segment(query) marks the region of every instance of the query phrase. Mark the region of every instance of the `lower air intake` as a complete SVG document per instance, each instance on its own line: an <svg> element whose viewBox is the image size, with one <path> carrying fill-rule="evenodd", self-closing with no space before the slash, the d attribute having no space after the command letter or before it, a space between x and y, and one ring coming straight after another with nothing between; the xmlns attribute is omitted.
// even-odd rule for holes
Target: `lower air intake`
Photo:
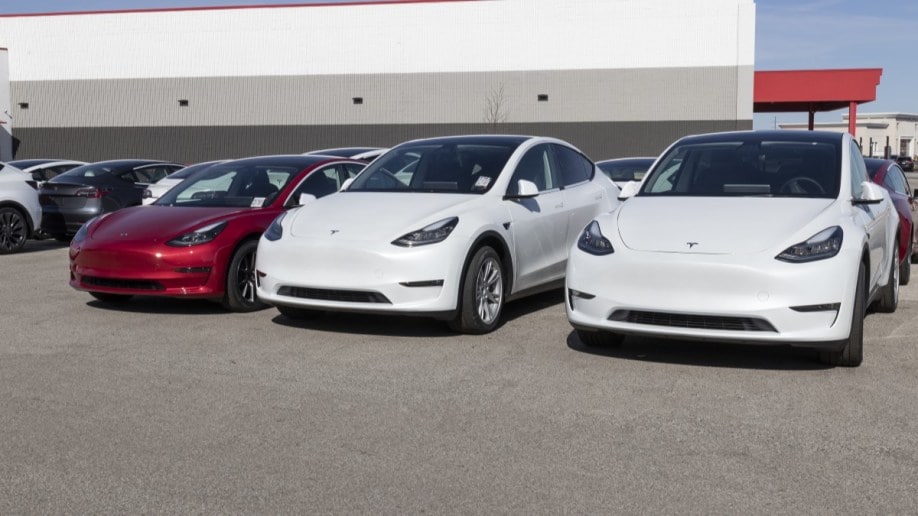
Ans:
<svg viewBox="0 0 918 516"><path fill-rule="evenodd" d="M283 286L278 289L278 295L307 299L342 302L361 303L391 304L391 301L386 298L383 294L371 291L361 291L311 288L307 287L301 287Z"/></svg>
<svg viewBox="0 0 918 516"><path fill-rule="evenodd" d="M713 330L740 331L778 332L769 322L762 319L754 318L682 314L629 310L617 310L608 319L614 321L648 325Z"/></svg>

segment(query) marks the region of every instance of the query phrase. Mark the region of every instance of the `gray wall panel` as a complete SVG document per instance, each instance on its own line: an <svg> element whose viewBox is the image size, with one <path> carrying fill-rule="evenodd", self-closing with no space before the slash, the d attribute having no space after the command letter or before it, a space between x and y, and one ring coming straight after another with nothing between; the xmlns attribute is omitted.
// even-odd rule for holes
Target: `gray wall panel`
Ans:
<svg viewBox="0 0 918 516"><path fill-rule="evenodd" d="M751 118L752 67L721 67L452 73L303 76L133 79L44 81L21 81L12 83L13 114L16 128L67 127L114 127L239 126L393 124L473 124L486 122L486 105L493 92L503 87L506 121L520 123L695 120L733 120ZM353 97L363 97L363 105L353 105ZM536 100L539 94L549 95L547 103ZM179 107L179 98L188 100L188 107ZM29 109L21 109L18 103L29 103Z"/></svg>
<svg viewBox="0 0 918 516"><path fill-rule="evenodd" d="M377 125L333 125L194 127L130 127L18 128L14 134L21 140L16 158L60 157L90 161L129 157L157 158L187 163L215 159L282 153L299 153L320 148L357 145L390 146L409 139L445 135L493 132L486 124L441 124ZM569 141L596 160L616 157L658 154L677 138L687 134L752 128L752 120L669 120L641 122L519 123L500 124L496 129L502 133L554 136Z"/></svg>

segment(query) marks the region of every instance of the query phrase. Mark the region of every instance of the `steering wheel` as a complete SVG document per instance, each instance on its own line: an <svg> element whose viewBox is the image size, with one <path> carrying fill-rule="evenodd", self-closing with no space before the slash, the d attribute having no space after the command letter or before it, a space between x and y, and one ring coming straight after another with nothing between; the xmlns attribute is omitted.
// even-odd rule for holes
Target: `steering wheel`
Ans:
<svg viewBox="0 0 918 516"><path fill-rule="evenodd" d="M797 176L792 178L791 178L782 184L779 189L780 193L801 194L826 194L825 190L821 184L812 178L804 176Z"/></svg>

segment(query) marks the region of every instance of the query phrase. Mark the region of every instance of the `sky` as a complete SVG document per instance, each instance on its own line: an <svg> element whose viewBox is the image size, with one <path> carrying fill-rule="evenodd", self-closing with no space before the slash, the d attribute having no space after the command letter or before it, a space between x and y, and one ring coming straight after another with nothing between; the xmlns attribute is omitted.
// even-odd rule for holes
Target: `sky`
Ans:
<svg viewBox="0 0 918 516"><path fill-rule="evenodd" d="M883 68L883 73L875 102L859 106L858 112L891 112L918 113L918 23L918 2L913 0L756 0L755 70L858 68ZM341 3L349 0L161 0L86 0L74 1L52 0L0 0L0 14L6 14L240 5L323 3ZM806 122L806 113L770 114L754 115L754 127L765 129L783 122ZM816 114L816 122L840 122L847 110Z"/></svg>

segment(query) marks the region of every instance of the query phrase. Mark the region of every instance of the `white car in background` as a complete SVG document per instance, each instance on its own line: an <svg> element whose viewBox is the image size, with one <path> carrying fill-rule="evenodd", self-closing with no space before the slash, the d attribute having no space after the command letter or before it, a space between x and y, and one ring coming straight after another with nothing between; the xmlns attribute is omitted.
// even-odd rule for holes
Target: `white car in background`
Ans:
<svg viewBox="0 0 918 516"><path fill-rule="evenodd" d="M34 180L30 174L12 166L0 162L0 220L0 254L9 254L21 250L28 238L33 237L40 226L42 213Z"/></svg>
<svg viewBox="0 0 918 516"><path fill-rule="evenodd" d="M147 205L151 204L172 188L182 182L194 173L207 168L213 165L225 162L227 160L217 160L213 161L199 163L182 168L158 181L148 186L144 191L142 197L142 204Z"/></svg>
<svg viewBox="0 0 918 516"><path fill-rule="evenodd" d="M628 198L616 211L596 217L584 230L572 249L566 276L568 319L586 345L616 345L627 335L633 335L800 346L820 349L820 359L829 365L858 366L863 357L863 323L867 306L875 301L878 311L893 312L898 305L898 216L885 190L870 181L859 148L848 134L802 131L767 131L726 133L685 137L671 146L642 181L625 186L622 198Z"/></svg>
<svg viewBox="0 0 918 516"><path fill-rule="evenodd" d="M56 159L23 159L11 161L7 163L31 175L33 180L39 184L60 174L87 163L80 161Z"/></svg>
<svg viewBox="0 0 918 516"><path fill-rule="evenodd" d="M497 327L505 301L561 285L570 246L588 220L617 206L619 189L585 156L569 144L553 138L490 135L447 137L412 141L397 146L371 163L341 192L309 202L278 217L259 241L256 264L258 298L278 307L282 314L292 317L312 316L315 310L395 313L434 316L447 320L453 329L467 333L485 333Z"/></svg>

